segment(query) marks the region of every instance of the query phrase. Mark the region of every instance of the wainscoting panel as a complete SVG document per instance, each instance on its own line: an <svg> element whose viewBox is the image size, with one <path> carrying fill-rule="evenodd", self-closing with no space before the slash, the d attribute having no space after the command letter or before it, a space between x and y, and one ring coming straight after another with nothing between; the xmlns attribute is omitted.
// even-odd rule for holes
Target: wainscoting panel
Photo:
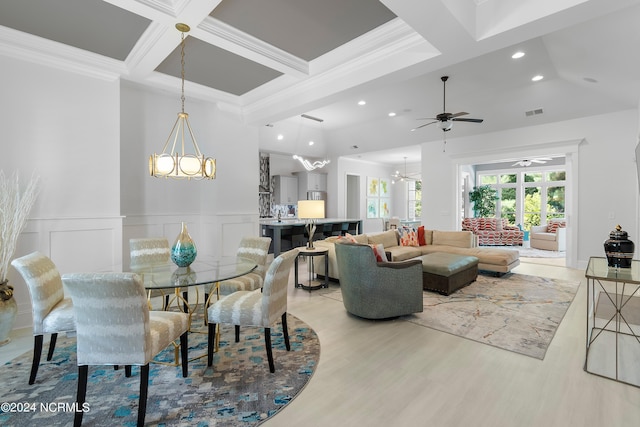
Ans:
<svg viewBox="0 0 640 427"><path fill-rule="evenodd" d="M19 257L35 251L39 251L51 258L56 265L61 275L74 272L109 271L122 271L122 217L106 217L104 218L74 218L34 219L29 221L19 240L14 257ZM18 307L18 315L14 328L28 327L32 325L32 320L30 298L28 289L21 276L11 267L9 273L9 279L14 286L14 293Z"/></svg>

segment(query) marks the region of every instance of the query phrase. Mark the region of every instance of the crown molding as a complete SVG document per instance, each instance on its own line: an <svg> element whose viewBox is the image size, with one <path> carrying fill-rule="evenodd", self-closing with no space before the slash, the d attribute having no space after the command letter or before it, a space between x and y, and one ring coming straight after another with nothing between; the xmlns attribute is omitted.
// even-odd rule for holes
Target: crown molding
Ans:
<svg viewBox="0 0 640 427"><path fill-rule="evenodd" d="M302 78L309 76L309 64L300 58L235 28L221 21L209 16L202 21L193 34L195 36L212 44L252 60L258 63L283 73L293 75Z"/></svg>

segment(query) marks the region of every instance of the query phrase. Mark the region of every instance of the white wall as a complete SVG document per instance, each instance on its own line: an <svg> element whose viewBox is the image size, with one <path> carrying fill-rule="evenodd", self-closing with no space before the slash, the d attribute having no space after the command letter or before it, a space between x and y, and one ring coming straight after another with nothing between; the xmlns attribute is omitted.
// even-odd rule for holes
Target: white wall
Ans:
<svg viewBox="0 0 640 427"><path fill-rule="evenodd" d="M101 271L119 268L121 261L121 227L119 189L120 181L119 158L119 83L115 80L102 80L0 56L2 75L0 82L0 114L3 132L3 153L0 157L0 168L8 175L18 170L22 181L26 183L32 173L41 176L40 192L26 228L19 241L15 257L37 250L51 257L62 274L73 271ZM17 327L31 325L30 297L26 286L16 271L10 268L9 279L14 285L18 311Z"/></svg>
<svg viewBox="0 0 640 427"><path fill-rule="evenodd" d="M360 216L363 220L363 232L383 231L384 219L366 219L367 177L387 178L391 181L392 168L384 165L347 158L340 158L335 162L331 162L328 178L328 190L329 205L337 207L330 216L341 217L346 217L346 175L353 175L360 176ZM390 184L390 199L394 201L394 193L395 189ZM391 207L392 216L394 209L393 204Z"/></svg>
<svg viewBox="0 0 640 427"><path fill-rule="evenodd" d="M215 158L217 167L215 180L193 181L151 178L148 174L147 159L152 152L160 153L180 109L179 96L150 90L130 83L122 83L122 154L121 158L122 180L121 193L122 213L126 216L123 243L123 253L128 254L129 238L156 235L167 237L171 243L178 234L182 220L186 223L200 253L220 258L234 256L241 237L245 235L258 235L258 205L259 159L257 130L243 125L239 118L218 109L214 105L187 98L185 106L194 135L203 154ZM128 255L123 263L128 266Z"/></svg>
<svg viewBox="0 0 640 427"><path fill-rule="evenodd" d="M584 141L577 146L577 151L569 157L570 166L577 177L576 200L572 200L573 210L569 219L576 245L574 258L577 267L584 268L590 256L604 256L603 243L616 224L621 224L632 240L638 240L638 205L637 176L633 152L638 139L638 114L635 109L621 112L501 132L449 140L446 153L442 152L440 143L426 143L422 145L423 205L422 224L441 229L459 229L456 207L458 189L456 167L457 159L483 155L489 152L499 156L501 150L510 155L517 152L537 155L556 146L566 146L568 141Z"/></svg>

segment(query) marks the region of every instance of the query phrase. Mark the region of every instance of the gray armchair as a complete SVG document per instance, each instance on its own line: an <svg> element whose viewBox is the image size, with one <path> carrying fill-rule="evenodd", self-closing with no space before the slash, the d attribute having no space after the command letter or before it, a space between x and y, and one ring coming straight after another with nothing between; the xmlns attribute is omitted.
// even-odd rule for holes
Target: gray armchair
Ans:
<svg viewBox="0 0 640 427"><path fill-rule="evenodd" d="M420 260L410 260L398 262L376 262L372 248L368 245L362 244L340 243L335 245L337 261L340 274L340 283L344 306L348 312L357 316L369 319L381 319L400 316L423 311L422 264Z"/></svg>

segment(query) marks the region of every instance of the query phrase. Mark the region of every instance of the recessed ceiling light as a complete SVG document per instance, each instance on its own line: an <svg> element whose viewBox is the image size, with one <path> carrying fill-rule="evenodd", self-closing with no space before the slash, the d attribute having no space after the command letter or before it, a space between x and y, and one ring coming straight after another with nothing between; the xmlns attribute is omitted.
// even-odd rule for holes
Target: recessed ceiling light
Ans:
<svg viewBox="0 0 640 427"><path fill-rule="evenodd" d="M525 54L524 52L519 51L515 53L512 56L513 59L517 59L521 58L526 55Z"/></svg>
<svg viewBox="0 0 640 427"><path fill-rule="evenodd" d="M282 134L278 134L277 136L277 140L283 140L284 136Z"/></svg>
<svg viewBox="0 0 640 427"><path fill-rule="evenodd" d="M314 145L314 141L310 140L312 141L309 141L308 145L310 146Z"/></svg>
<svg viewBox="0 0 640 427"><path fill-rule="evenodd" d="M545 77L541 75L537 75L535 76L531 79L531 80L535 82L542 80Z"/></svg>
<svg viewBox="0 0 640 427"><path fill-rule="evenodd" d="M388 115L390 117L395 117L396 115L396 113L394 112L389 112Z"/></svg>
<svg viewBox="0 0 640 427"><path fill-rule="evenodd" d="M359 107L360 106L366 105L366 101L362 100L361 99L358 103Z"/></svg>

